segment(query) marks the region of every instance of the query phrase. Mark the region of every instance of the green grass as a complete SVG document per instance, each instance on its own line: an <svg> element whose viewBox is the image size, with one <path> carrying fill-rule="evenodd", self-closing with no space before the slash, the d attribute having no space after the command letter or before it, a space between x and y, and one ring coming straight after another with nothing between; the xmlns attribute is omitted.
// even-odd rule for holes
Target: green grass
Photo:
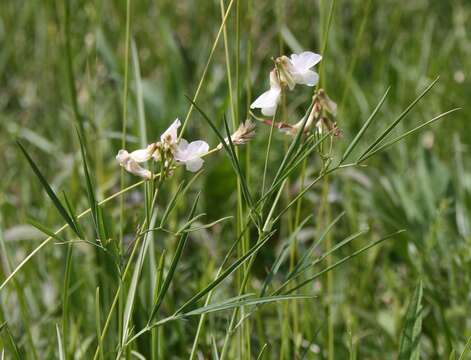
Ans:
<svg viewBox="0 0 471 360"><path fill-rule="evenodd" d="M80 1L0 2L0 217L0 359L69 359L201 359L467 359L471 348L470 298L471 284L471 173L468 160L471 51L471 6L465 1L415 1L399 4L395 1L279 1L227 0L194 2ZM287 136L258 121L254 140L240 147L228 142L221 150L206 156L202 172L192 174L179 167L146 182L122 170L114 158L121 147L132 151L156 140L177 116L183 121L181 137L206 140L212 149L244 120L260 114L248 106L268 85L268 73L273 66L271 58L303 50L321 52L320 85L338 105L337 123L342 136ZM300 87L284 95L275 120L293 124L311 111L312 88Z"/></svg>

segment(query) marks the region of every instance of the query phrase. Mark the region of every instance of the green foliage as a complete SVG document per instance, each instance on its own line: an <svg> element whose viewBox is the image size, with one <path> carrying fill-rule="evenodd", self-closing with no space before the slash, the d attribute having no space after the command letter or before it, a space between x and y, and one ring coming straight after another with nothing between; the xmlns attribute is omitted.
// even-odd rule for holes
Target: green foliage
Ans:
<svg viewBox="0 0 471 360"><path fill-rule="evenodd" d="M406 312L400 342L399 353L398 358L401 359L416 360L420 359L420 341L422 329L423 305L422 307L423 286L420 281L415 290Z"/></svg>
<svg viewBox="0 0 471 360"><path fill-rule="evenodd" d="M471 5L465 1L385 1L344 0L308 2L299 0L266 2L253 0L122 2L103 1L0 1L0 164L0 358L169 359L175 358L256 359L468 359L471 347L469 296L471 289L471 189L469 120L471 51L470 40ZM322 53L319 84L338 105L336 120L341 135L302 132L312 108L313 88L301 87L284 95L275 119L290 125L302 120L300 130L291 137L262 122L258 112L249 108L253 99L266 90L273 57L307 50ZM179 166L149 182L121 171L114 157L121 146L132 151L155 141L177 116L184 122L182 138L206 140L213 149L221 142L223 149L204 157L204 169L192 176ZM257 122L256 137L245 146L223 141L247 117Z"/></svg>

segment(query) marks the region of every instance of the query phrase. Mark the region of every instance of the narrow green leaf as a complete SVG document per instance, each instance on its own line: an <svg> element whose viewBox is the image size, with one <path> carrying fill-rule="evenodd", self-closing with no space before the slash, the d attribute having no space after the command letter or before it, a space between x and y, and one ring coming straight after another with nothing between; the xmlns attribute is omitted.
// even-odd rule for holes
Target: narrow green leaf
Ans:
<svg viewBox="0 0 471 360"><path fill-rule="evenodd" d="M277 175L269 189L264 193L256 203L254 207L257 207L267 199L273 192L277 190L283 181L290 176L299 165L310 155L314 152L321 143L327 139L330 133L326 133L326 134L315 142L312 146L308 147L308 149L301 153L299 157L295 157L293 162L288 162L287 167L286 165L286 170Z"/></svg>
<svg viewBox="0 0 471 360"><path fill-rule="evenodd" d="M219 356L216 343L214 336L212 336L211 339L212 339L211 344L212 342L212 359L217 360L219 360Z"/></svg>
<svg viewBox="0 0 471 360"><path fill-rule="evenodd" d="M236 270L244 263L258 252L270 239L274 232L269 233L250 249L242 256L233 263L217 277L208 285L203 289L196 294L183 304L175 313L178 314L183 312L194 304L205 295L213 289Z"/></svg>
<svg viewBox="0 0 471 360"><path fill-rule="evenodd" d="M390 90L389 86L386 91L373 111L369 117L348 147L342 156L340 163L343 163L354 149L357 144L368 128L373 120L376 116L385 100Z"/></svg>
<svg viewBox="0 0 471 360"><path fill-rule="evenodd" d="M280 295L278 296L270 296L259 298L240 299L240 297L232 298L220 303L217 303L202 307L186 313L179 315L179 317L185 317L221 311L228 310L243 306L252 306L275 302L291 300L300 300L313 299L313 296L295 295Z"/></svg>
<svg viewBox="0 0 471 360"><path fill-rule="evenodd" d="M429 92L439 79L438 77L409 105L401 114L400 114L382 134L365 150L359 158L360 160L367 155L387 136L412 109L420 100L423 97Z"/></svg>
<svg viewBox="0 0 471 360"><path fill-rule="evenodd" d="M401 233L405 232L405 230L400 230L375 241L371 244L367 245L347 256L331 265L300 283L286 292L287 295L297 290L310 283L317 278L341 265L346 262L355 257L359 255L373 247ZM287 284L286 283L276 291L275 290L274 294L279 294L283 288L285 288Z"/></svg>
<svg viewBox="0 0 471 360"><path fill-rule="evenodd" d="M215 133L223 147L228 154L233 168L239 178L241 182L241 186L243 194L246 200L250 207L254 206L253 205L253 201L249 191L245 177L242 172L238 161L233 150L233 146L228 126L228 125L224 116L223 121L226 128L227 137L228 141L227 142L212 121L204 111L189 98L187 98L202 116Z"/></svg>
<svg viewBox="0 0 471 360"><path fill-rule="evenodd" d="M343 212L337 216L326 228L317 241L312 244L303 254L303 255L290 273L289 275L288 273L287 279L291 278L294 275L298 273L300 268L306 265L307 261L307 260L315 250L320 245L337 222L344 216L345 212Z"/></svg>
<svg viewBox="0 0 471 360"><path fill-rule="evenodd" d="M456 352L454 348L450 353L449 358L448 356L448 360L456 360Z"/></svg>
<svg viewBox="0 0 471 360"><path fill-rule="evenodd" d="M227 120L225 116L223 116L223 123L225 127L227 143L223 137L221 144L229 144L224 147L229 153L231 157L234 169L236 172L240 180L242 186L242 190L245 198L250 207L253 207L253 200L251 195L246 181L245 176L242 171L235 149L234 145L232 142L231 134ZM209 118L206 119L209 120Z"/></svg>
<svg viewBox="0 0 471 360"><path fill-rule="evenodd" d="M409 305L406 313L400 342L398 360L420 360L420 341L422 325L423 308L422 304L423 286L421 281L419 281Z"/></svg>
<svg viewBox="0 0 471 360"><path fill-rule="evenodd" d="M96 327L97 339L100 339L102 335L101 326L101 316L100 295L100 289L97 285L95 295L95 321ZM103 360L104 358L103 348L101 346L100 348L100 353L99 351L100 360Z"/></svg>
<svg viewBox="0 0 471 360"><path fill-rule="evenodd" d="M45 226L41 224L33 219L29 218L28 220L28 224L29 223L36 228L48 236L56 240L60 243L65 243L65 240L61 238L58 234L54 233L53 231L49 229Z"/></svg>
<svg viewBox="0 0 471 360"><path fill-rule="evenodd" d="M63 345L61 333L60 329L59 324L56 324L56 332L58 344L58 349L59 359L61 360L65 360L64 350Z"/></svg>
<svg viewBox="0 0 471 360"><path fill-rule="evenodd" d="M134 72L135 90L138 115L139 131L140 145L142 148L146 147L148 143L147 138L146 121L143 94L142 80L141 76L139 60L138 55L138 51L136 45L135 39L132 37L131 43L132 61Z"/></svg>
<svg viewBox="0 0 471 360"><path fill-rule="evenodd" d="M184 230L184 231L189 232L195 232L204 229L210 228L217 224L233 218L233 216L227 216L222 218L221 218L210 223L206 224L200 226L190 227Z"/></svg>
<svg viewBox="0 0 471 360"><path fill-rule="evenodd" d="M260 297L263 297L269 284L277 273L279 269L287 257L292 243L296 239L299 232L305 225L314 215L310 215L304 219L292 233L284 244L282 248L274 262L269 272L266 277L260 293Z"/></svg>
<svg viewBox="0 0 471 360"><path fill-rule="evenodd" d="M84 118L80 114L78 106L76 85L76 81L73 68L73 59L71 41L71 33L70 26L71 22L70 17L70 0L66 0L64 8L64 31L65 51L65 55L67 73L67 77L72 107L74 114L75 120L79 129L82 134L85 132L84 127Z"/></svg>
<svg viewBox="0 0 471 360"><path fill-rule="evenodd" d="M378 147L362 158L357 161L362 162L368 159L378 153L391 146L397 142L405 138L418 132L427 126L439 120L449 114L461 109L462 108L457 108L450 110L439 115L416 127L408 131Z"/></svg>
<svg viewBox="0 0 471 360"><path fill-rule="evenodd" d="M263 358L265 351L268 347L268 345L269 344L265 343L259 353L257 357L257 360L261 360Z"/></svg>
<svg viewBox="0 0 471 360"><path fill-rule="evenodd" d="M123 346L126 342L127 338L129 334L128 330L129 330L132 313L136 296L139 277L141 273L146 255L147 254L149 238L147 233L143 235L144 237L143 245L141 246L132 277L131 282L128 289L126 302L123 315L122 326L123 331L122 336L122 340L121 345ZM156 219L156 215L155 213L152 219L151 218L150 226L154 226Z"/></svg>
<svg viewBox="0 0 471 360"><path fill-rule="evenodd" d="M64 353L67 353L67 336L69 333L69 294L70 282L72 266L72 261L73 245L71 242L67 247L66 257L65 262L64 275L62 295L62 302L63 306L62 317L62 333L64 338L61 342ZM56 328L59 330L59 327Z"/></svg>
<svg viewBox="0 0 471 360"><path fill-rule="evenodd" d="M467 359L466 355L470 352L471 348L471 336L470 336L467 341L465 346L458 360L463 360Z"/></svg>
<svg viewBox="0 0 471 360"><path fill-rule="evenodd" d="M361 236L365 234L370 230L368 229L363 229L365 230L361 230L356 233L349 236L340 242L338 243L320 256L314 261L310 264L305 265L304 267L300 267L294 275L297 277L298 276L306 270L316 265L341 248L347 245L354 240Z"/></svg>
<svg viewBox="0 0 471 360"><path fill-rule="evenodd" d="M77 215L75 209L70 202L65 192L63 190L62 194L64 199L65 205L68 211L68 212L72 219L76 227L79 231L82 239L84 238L83 231L79 223Z"/></svg>
<svg viewBox="0 0 471 360"><path fill-rule="evenodd" d="M156 301L154 305L149 319L149 323L151 322L156 314L160 307L173 278L175 271L179 262L189 234L187 232L183 232L178 242L177 247L168 272L163 283ZM198 193L190 211L189 217L187 218L191 219L194 215L200 195L200 193Z"/></svg>
<svg viewBox="0 0 471 360"><path fill-rule="evenodd" d="M185 182L181 182L178 186L175 192L172 196L163 214L161 219L160 226L158 227L163 227L165 224L171 212L174 208L177 202L177 200L180 196L184 183Z"/></svg>
<svg viewBox="0 0 471 360"><path fill-rule="evenodd" d="M88 197L88 200L93 220L95 226L95 230L97 235L103 244L107 241L107 232L105 228L104 223L102 219L102 214L99 208L98 204L96 200L94 187L89 171L85 141L79 131L77 131L77 135L79 139L82 161L83 168L85 179L86 189Z"/></svg>
<svg viewBox="0 0 471 360"><path fill-rule="evenodd" d="M17 141L17 143L21 150L24 155L28 161L33 171L38 178L49 197L52 201L54 205L64 220L75 233L80 237L81 235L74 222L70 215L64 207L59 199L56 195L39 169L33 160L29 155L26 150L21 143Z"/></svg>
<svg viewBox="0 0 471 360"><path fill-rule="evenodd" d="M0 325L0 333L2 332L6 335L2 336L2 340L4 340L4 345L8 347L12 356L17 360L21 360L22 358L19 351L18 347L9 329L7 322L4 322L4 323Z"/></svg>
<svg viewBox="0 0 471 360"><path fill-rule="evenodd" d="M304 116L302 124L295 136L288 149L282 161L274 178L273 183L277 181L287 165L288 165L291 158L295 151L297 150L301 143L302 136L304 132L305 126L314 105L314 102L311 102L310 106Z"/></svg>

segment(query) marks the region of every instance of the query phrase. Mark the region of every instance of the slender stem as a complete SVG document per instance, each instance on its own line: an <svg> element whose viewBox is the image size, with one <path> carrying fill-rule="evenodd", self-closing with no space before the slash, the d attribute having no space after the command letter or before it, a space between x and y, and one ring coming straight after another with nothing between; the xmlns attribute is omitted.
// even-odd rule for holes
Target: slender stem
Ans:
<svg viewBox="0 0 471 360"><path fill-rule="evenodd" d="M68 82L72 105L73 110L76 122L77 122L78 128L83 138L85 139L85 132L81 116L80 116L77 99L77 93L73 68L72 53L71 41L70 24L70 4L71 0L65 0L64 16L65 28L64 30L65 40L66 60L68 77Z"/></svg>
<svg viewBox="0 0 471 360"><path fill-rule="evenodd" d="M231 0L229 3L219 29L212 47L202 74L196 90L192 100L192 104L191 104L183 123L180 131L179 138L183 135L185 128L186 130L187 123L193 111L194 107L193 103L197 101L200 92L207 72L218 42L224 27L233 4L234 0Z"/></svg>
<svg viewBox="0 0 471 360"><path fill-rule="evenodd" d="M124 78L123 90L122 109L122 118L121 143L121 148L126 149L127 124L128 112L128 81L129 59L130 35L130 0L126 0L126 17L125 40ZM121 197L119 204L120 223L118 245L120 256L123 256L124 240L124 211L124 197ZM119 290L119 319L121 319L124 311L124 299L123 294ZM125 172L124 168L121 168L120 175L120 189L124 189L125 179ZM123 330L121 327L122 322L118 320L118 338L121 339Z"/></svg>
<svg viewBox="0 0 471 360"><path fill-rule="evenodd" d="M95 360L97 359L101 350L103 342L110 324L111 318L115 307L122 291L124 282L126 278L132 263L139 244L141 239L146 236L147 232L142 232L141 230L146 228L147 224L147 216L137 234L131 254L128 260L124 271L120 281L111 306L100 338L95 352L94 359ZM159 177L157 188L156 188L152 203L152 208L155 208L155 203L159 193L162 182L163 177ZM121 346L120 353L123 349ZM124 328L123 331L127 331Z"/></svg>
<svg viewBox="0 0 471 360"><path fill-rule="evenodd" d="M68 329L69 313L69 286L70 278L72 263L73 244L71 242L67 247L66 259L65 264L65 273L63 287L63 297L62 301L63 303L62 326L62 340L65 358L68 359L68 345L69 333Z"/></svg>

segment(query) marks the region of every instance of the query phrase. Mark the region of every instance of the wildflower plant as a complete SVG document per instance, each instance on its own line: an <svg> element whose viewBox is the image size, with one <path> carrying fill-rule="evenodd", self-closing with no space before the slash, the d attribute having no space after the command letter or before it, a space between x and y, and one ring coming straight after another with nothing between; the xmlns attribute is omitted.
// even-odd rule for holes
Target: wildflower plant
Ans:
<svg viewBox="0 0 471 360"><path fill-rule="evenodd" d="M328 178L345 169L360 168L373 156L456 110L450 110L392 138L390 134L439 80L431 82L372 142L365 135L387 98L389 87L352 140L343 136L336 122L342 123L336 103L320 85L324 79L313 69L328 57L309 51L280 56L274 59L274 68L267 71L270 88L246 106L253 110L260 109L261 116L248 111L246 116L235 116L239 111L238 100L231 100L233 127L229 125L225 115L200 104L199 93L216 45L222 36L227 47L226 21L232 5L232 0L227 9L221 3L222 21L199 85L188 105L189 109L182 123L178 118L159 136L145 132L145 138L153 136L154 142L141 141L141 149L131 149L123 134L122 147L115 156L116 162L112 172L118 173L119 165L123 170L120 190L100 199L89 158L90 151L82 116L76 116L78 142L80 147L81 173L87 193L88 209L77 213L65 194L61 200L26 148L20 143L20 149L66 225L54 231L33 220L32 224L48 236L5 277L0 286L0 293L12 285L25 266L52 242L66 246L61 322L56 326L58 353L62 359L76 353L78 346L70 331L71 277L75 246L84 243L92 248L100 268L95 277L94 299L96 332L82 337L90 339L84 353L94 359L145 357L156 359L170 356L174 348L163 345L166 331L176 324L191 324L191 335L185 351L191 360L203 356L199 350L210 337L212 356L221 360L261 358L268 347L254 342L251 333L263 320L265 304L275 304L281 323L279 346L272 357L286 359L300 357L303 337L308 336L300 327L302 306L317 301L332 301L332 279L328 280L326 292L316 290L320 279L377 245L403 234L404 228L373 237L369 228L361 228L333 244L330 234L343 217L343 213L332 219L330 215ZM229 160L235 180L235 210L206 224L203 220L206 214L199 211L202 187L195 196L191 194L204 167L217 157ZM206 275L190 286L182 274L184 259L190 255L187 248L201 246L195 239L202 234L225 226L231 228L229 248L223 257L215 259L216 270L203 261L198 266L208 267ZM106 205L115 199L138 189L146 201L138 202L136 216L125 216L128 204L121 201L119 231L109 229L114 213L106 211ZM194 110L217 139L217 145L209 146L209 138L190 142L182 137ZM406 339L420 323L422 287L419 283L407 315L408 323L403 333L403 353L411 352ZM288 112L286 92L295 93L301 85L310 88L309 101L300 105L302 118ZM263 172L253 174L250 150L255 139L266 145ZM299 246L300 235L314 219L323 227L311 242ZM303 209L302 202L313 189L322 193L321 209ZM327 338L329 357L333 359L333 315L330 307L327 312L329 331ZM204 333L210 315L225 326L221 333ZM258 256L269 248L274 249L276 239L281 242L273 258ZM358 238L368 238L366 244L358 245L351 252L349 246ZM256 279L256 261L261 261L265 272ZM141 179L125 188L128 173ZM85 228L82 219L91 214L91 229ZM282 142L272 136L275 129L283 133ZM126 64L124 95L128 91ZM230 61L225 59L230 80ZM193 174L187 179L182 168ZM36 347L28 331L32 350ZM291 342L285 334L295 333ZM257 90L262 84L248 84ZM142 116L141 128L145 129L145 120ZM19 297L25 296L17 286ZM358 151L364 142L364 151ZM14 342L8 348L16 349Z"/></svg>

